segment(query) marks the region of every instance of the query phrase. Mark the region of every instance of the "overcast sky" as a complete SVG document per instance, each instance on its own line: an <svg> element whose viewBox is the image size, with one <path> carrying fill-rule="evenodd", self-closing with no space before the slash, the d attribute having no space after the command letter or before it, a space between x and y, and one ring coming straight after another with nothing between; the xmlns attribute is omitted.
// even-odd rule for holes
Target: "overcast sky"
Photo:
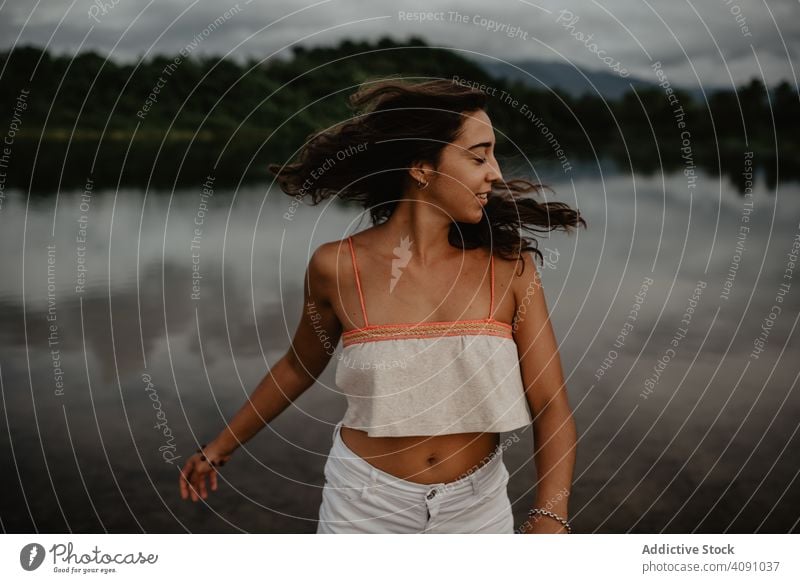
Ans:
<svg viewBox="0 0 800 583"><path fill-rule="evenodd" d="M796 0L690 0L666 0L542 1L512 0L446 2L401 0L321 1L317 2L248 0L154 0L0 0L0 41L5 49L24 43L47 47L60 54L93 48L118 61L129 62L154 53L174 54L194 41L192 54L254 56L259 59L288 57L291 45L328 45L343 38L375 39L388 34L401 41L413 33L431 44L451 47L513 62L527 59L556 60L594 70L624 69L636 76L654 80L651 64L660 60L670 82L678 85L731 86L758 76L770 85L784 79L796 86L800 72L793 70L800 54L800 2ZM402 13L439 12L434 20L414 21Z"/></svg>

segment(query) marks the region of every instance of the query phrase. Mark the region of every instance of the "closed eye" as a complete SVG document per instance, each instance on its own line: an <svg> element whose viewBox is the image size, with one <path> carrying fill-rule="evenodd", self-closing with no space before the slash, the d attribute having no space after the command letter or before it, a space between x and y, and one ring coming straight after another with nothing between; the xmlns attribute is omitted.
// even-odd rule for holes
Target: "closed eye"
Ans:
<svg viewBox="0 0 800 583"><path fill-rule="evenodd" d="M487 158L476 158L474 159L478 164L482 164L487 162Z"/></svg>

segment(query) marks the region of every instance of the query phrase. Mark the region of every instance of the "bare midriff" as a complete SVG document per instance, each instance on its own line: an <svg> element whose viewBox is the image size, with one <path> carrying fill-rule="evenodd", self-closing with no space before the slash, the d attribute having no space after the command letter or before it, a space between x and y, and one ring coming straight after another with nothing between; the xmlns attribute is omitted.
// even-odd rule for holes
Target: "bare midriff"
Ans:
<svg viewBox="0 0 800 583"><path fill-rule="evenodd" d="M342 425L341 438L347 447L370 464L385 472L405 480L422 484L447 483L468 476L471 470L475 471L489 461L499 443L499 433L464 433L435 436L382 437L371 437L364 431Z"/></svg>

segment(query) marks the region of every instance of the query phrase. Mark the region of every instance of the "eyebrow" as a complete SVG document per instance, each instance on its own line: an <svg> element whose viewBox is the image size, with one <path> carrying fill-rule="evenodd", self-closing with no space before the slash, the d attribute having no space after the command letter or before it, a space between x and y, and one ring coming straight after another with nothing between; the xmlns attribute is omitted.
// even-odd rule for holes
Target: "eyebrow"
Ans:
<svg viewBox="0 0 800 583"><path fill-rule="evenodd" d="M493 143L489 142L483 142L476 144L467 148L467 150L471 150L475 148L482 147L491 147Z"/></svg>

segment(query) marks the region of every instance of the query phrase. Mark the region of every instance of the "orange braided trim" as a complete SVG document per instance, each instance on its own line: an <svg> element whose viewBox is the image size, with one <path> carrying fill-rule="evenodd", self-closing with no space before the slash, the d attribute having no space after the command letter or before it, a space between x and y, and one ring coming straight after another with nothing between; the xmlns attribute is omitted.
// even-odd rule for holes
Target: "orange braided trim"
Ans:
<svg viewBox="0 0 800 583"><path fill-rule="evenodd" d="M476 335L489 335L512 339L512 325L495 320L466 320L455 322L422 322L415 324L392 324L374 325L363 328L346 331L342 335L343 346L359 343L398 339L434 338L449 336Z"/></svg>

